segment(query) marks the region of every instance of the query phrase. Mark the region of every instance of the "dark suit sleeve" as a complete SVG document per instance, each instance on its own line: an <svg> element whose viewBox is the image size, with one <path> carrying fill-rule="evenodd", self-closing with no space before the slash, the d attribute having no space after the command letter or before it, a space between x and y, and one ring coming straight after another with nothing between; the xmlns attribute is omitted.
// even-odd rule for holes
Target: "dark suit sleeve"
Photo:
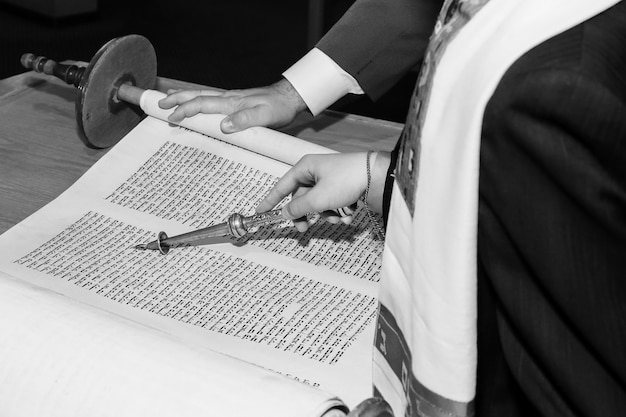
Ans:
<svg viewBox="0 0 626 417"><path fill-rule="evenodd" d="M437 0L357 0L345 14L318 43L317 47L327 54L346 71L355 77L367 95L374 100L380 97L406 74L420 63L443 1Z"/></svg>
<svg viewBox="0 0 626 417"><path fill-rule="evenodd" d="M482 277L494 293L499 347L515 384L543 416L598 416L621 415L626 409L626 75L626 36L621 19L611 21L606 14L545 44L518 61L504 77L486 109L481 146L479 229L479 259ZM479 344L479 392L487 390L496 378L488 374L486 365L493 357L481 361Z"/></svg>

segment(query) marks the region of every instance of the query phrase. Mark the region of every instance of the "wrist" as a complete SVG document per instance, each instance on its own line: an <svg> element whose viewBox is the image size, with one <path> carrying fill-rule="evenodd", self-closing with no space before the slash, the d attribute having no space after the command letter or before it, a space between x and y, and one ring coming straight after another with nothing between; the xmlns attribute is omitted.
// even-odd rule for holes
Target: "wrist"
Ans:
<svg viewBox="0 0 626 417"><path fill-rule="evenodd" d="M379 221L374 214L374 210L381 214L383 205L382 198L384 191L384 175L382 175L383 179L381 181L381 171L387 172L383 167L388 165L385 160L387 159L385 154L376 152L368 151L366 154L366 171L367 181L363 198L368 218L372 225L374 232L378 239L385 240L385 232L379 223Z"/></svg>
<svg viewBox="0 0 626 417"><path fill-rule="evenodd" d="M390 164L391 158L389 152L373 152L369 155L370 161L370 176L369 189L367 195L367 200L365 202L371 210L377 213L382 213L383 209L383 197L388 168Z"/></svg>
<svg viewBox="0 0 626 417"><path fill-rule="evenodd" d="M282 74L293 86L304 100L308 109L314 116L320 113L342 97L349 93L362 94L363 92L357 81L321 50L314 48L305 55Z"/></svg>
<svg viewBox="0 0 626 417"><path fill-rule="evenodd" d="M295 114L299 113L307 109L307 105L306 104L301 96L292 84L287 80L287 79L283 78L275 83L274 87L279 94L279 96L283 98L285 103L287 107L291 108Z"/></svg>

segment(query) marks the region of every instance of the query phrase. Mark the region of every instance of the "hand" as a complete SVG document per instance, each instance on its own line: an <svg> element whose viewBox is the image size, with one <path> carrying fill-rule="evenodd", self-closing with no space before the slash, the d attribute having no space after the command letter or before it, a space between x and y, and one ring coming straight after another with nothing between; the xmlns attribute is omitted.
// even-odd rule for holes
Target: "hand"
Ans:
<svg viewBox="0 0 626 417"><path fill-rule="evenodd" d="M296 115L307 108L301 97L289 82L284 78L276 83L266 87L219 92L204 90L184 90L173 92L159 102L160 108L169 109L177 106L169 117L170 122L178 123L185 118L201 113L223 114L228 116L221 122L221 130L225 133L237 132L253 126L280 127L288 124L293 121Z"/></svg>
<svg viewBox="0 0 626 417"><path fill-rule="evenodd" d="M293 220L297 229L302 232L309 228L305 217L307 213L318 212L322 213L356 203L367 187L366 152L320 155L306 155L280 179L257 208L256 212L264 212L270 210L287 196L291 194L293 199L283 208L283 218ZM378 152L370 155L371 178L368 203L373 210L382 211L382 198L387 169L390 162L390 154L383 152ZM328 220L335 223L337 216L331 216Z"/></svg>

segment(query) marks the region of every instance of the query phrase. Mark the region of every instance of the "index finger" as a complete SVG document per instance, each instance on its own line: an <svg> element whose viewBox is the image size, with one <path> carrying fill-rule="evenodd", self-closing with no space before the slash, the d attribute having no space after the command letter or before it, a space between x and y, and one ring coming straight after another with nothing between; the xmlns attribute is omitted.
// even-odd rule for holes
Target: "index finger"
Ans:
<svg viewBox="0 0 626 417"><path fill-rule="evenodd" d="M221 96L197 96L192 99L179 104L168 117L169 120L175 123L179 122L185 118L193 116L199 113L228 115L235 111L235 105L231 99Z"/></svg>
<svg viewBox="0 0 626 417"><path fill-rule="evenodd" d="M213 90L169 90L167 96L159 101L159 106L162 108L171 108L193 99L199 96L219 96L223 94L223 91Z"/></svg>
<svg viewBox="0 0 626 417"><path fill-rule="evenodd" d="M314 181L306 168L299 162L294 166L281 178L278 181L263 200L258 204L256 211L259 212L263 212L271 209L286 197L295 192L302 186L314 185Z"/></svg>

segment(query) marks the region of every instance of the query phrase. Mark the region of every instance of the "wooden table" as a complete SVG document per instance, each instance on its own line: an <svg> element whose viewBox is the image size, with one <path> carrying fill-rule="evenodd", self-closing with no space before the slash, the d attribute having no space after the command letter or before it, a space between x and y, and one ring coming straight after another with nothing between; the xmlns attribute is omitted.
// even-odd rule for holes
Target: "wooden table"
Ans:
<svg viewBox="0 0 626 417"><path fill-rule="evenodd" d="M77 90L54 78L32 72L27 72L0 81L0 233L4 232L52 200L72 184L108 150L87 147L78 135L74 105ZM315 118L305 115L299 116L293 124L281 130L289 134L341 151L374 149L379 150L391 150L402 129L401 124L335 112L326 112ZM162 92L172 88L202 88L202 86L159 77L156 88Z"/></svg>

